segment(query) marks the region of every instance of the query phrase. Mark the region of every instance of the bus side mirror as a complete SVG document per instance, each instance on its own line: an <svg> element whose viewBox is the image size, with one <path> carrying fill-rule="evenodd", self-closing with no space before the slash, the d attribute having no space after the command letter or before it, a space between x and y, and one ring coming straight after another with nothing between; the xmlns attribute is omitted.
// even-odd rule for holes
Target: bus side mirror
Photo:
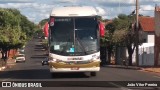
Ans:
<svg viewBox="0 0 160 90"><path fill-rule="evenodd" d="M105 36L105 27L103 23L101 21L99 24L100 34L100 36L103 37Z"/></svg>

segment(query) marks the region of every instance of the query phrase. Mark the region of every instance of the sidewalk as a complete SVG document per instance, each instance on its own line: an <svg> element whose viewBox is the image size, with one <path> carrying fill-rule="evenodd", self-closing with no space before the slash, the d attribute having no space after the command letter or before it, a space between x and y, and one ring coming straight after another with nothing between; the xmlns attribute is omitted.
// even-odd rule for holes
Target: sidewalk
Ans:
<svg viewBox="0 0 160 90"><path fill-rule="evenodd" d="M104 67L117 68L129 69L140 70L143 68L135 66L130 66L118 65L103 65L105 66L101 66Z"/></svg>
<svg viewBox="0 0 160 90"><path fill-rule="evenodd" d="M5 66L5 62L2 60L0 60L0 71L2 71L7 68L8 68L12 65L15 65L15 60L13 59L8 59L6 64Z"/></svg>
<svg viewBox="0 0 160 90"><path fill-rule="evenodd" d="M160 74L160 67L143 67L131 66L117 65L106 65L102 67L118 68L129 69L139 70L143 71L156 73Z"/></svg>
<svg viewBox="0 0 160 90"><path fill-rule="evenodd" d="M152 67L148 68L144 68L141 70L149 72L159 73L160 75L160 67Z"/></svg>

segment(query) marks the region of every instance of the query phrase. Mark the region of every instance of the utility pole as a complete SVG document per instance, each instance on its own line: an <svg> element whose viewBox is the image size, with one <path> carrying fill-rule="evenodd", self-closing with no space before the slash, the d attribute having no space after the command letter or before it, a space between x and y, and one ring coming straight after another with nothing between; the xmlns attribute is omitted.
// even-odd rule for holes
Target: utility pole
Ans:
<svg viewBox="0 0 160 90"><path fill-rule="evenodd" d="M139 66L139 54L138 56L139 48L139 44L138 46L139 42L139 32L138 34L139 30L139 18L138 20L139 14L139 4L138 0L136 0L136 65Z"/></svg>

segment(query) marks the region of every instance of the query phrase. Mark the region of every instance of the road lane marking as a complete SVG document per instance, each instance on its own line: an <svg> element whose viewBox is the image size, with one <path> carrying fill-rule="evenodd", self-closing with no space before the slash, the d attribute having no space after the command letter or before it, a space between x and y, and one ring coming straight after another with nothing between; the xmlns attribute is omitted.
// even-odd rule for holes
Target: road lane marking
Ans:
<svg viewBox="0 0 160 90"><path fill-rule="evenodd" d="M131 90L133 89L126 88L120 85L118 85L114 83L111 82L109 83L117 87L118 87L122 90Z"/></svg>
<svg viewBox="0 0 160 90"><path fill-rule="evenodd" d="M7 78L0 81L8 81L14 78L15 77L11 77Z"/></svg>
<svg viewBox="0 0 160 90"><path fill-rule="evenodd" d="M8 78L6 79L1 80L3 81L7 81L12 78Z"/></svg>

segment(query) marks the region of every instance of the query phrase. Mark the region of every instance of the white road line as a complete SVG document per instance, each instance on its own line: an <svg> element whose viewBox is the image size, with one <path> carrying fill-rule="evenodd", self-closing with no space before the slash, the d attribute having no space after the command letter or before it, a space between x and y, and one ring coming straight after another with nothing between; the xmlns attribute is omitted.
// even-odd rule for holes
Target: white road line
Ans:
<svg viewBox="0 0 160 90"><path fill-rule="evenodd" d="M7 81L12 78L8 78L6 79L1 80L3 81Z"/></svg>
<svg viewBox="0 0 160 90"><path fill-rule="evenodd" d="M109 83L117 87L118 87L122 90L131 90L133 89L129 89L125 87L118 85L114 83L111 82Z"/></svg>
<svg viewBox="0 0 160 90"><path fill-rule="evenodd" d="M10 77L8 78L0 80L2 81L8 81L14 78L15 77Z"/></svg>

